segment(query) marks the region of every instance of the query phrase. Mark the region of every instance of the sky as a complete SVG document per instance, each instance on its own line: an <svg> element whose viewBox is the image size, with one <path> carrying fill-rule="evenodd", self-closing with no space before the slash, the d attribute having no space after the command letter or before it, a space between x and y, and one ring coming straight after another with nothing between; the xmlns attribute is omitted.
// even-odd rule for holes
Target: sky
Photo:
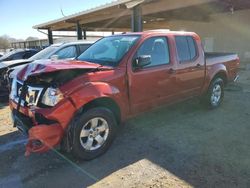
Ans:
<svg viewBox="0 0 250 188"><path fill-rule="evenodd" d="M63 17L61 11L62 8L64 15L68 16L69 15L95 7L101 5L112 2L112 0L0 0L0 24L1 22L0 31L0 36L7 35L14 38L21 39L25 39L30 36L42 38L46 38L46 35L43 34L32 28L32 26Z"/></svg>

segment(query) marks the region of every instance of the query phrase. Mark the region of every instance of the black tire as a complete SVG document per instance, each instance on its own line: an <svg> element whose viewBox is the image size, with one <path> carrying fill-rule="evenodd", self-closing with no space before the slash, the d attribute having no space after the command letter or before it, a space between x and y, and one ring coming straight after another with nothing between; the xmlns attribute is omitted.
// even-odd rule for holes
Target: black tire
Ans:
<svg viewBox="0 0 250 188"><path fill-rule="evenodd" d="M116 118L115 118L113 113L109 109L102 107L97 107L88 110L84 112L78 117L74 123L73 130L73 136L72 149L73 155L77 157L78 158L85 160L91 160L99 156L108 150L108 149L112 143L116 135L117 129L117 123ZM80 140L80 135L83 128L89 121L94 118L101 118L105 120L107 122L109 130L108 133L106 140L103 143L98 149L94 150L88 150L83 146L81 141ZM88 135L87 140L89 137ZM92 138L93 140L93 135Z"/></svg>
<svg viewBox="0 0 250 188"><path fill-rule="evenodd" d="M213 79L208 89L207 93L204 98L203 100L206 105L207 106L211 109L215 109L215 108L219 107L223 100L224 96L224 83L223 79L222 79L218 77L218 78ZM216 90L216 89L220 90L220 96L218 93L218 97L219 95L220 97L216 99L218 100L213 100L214 98L213 99L214 90Z"/></svg>

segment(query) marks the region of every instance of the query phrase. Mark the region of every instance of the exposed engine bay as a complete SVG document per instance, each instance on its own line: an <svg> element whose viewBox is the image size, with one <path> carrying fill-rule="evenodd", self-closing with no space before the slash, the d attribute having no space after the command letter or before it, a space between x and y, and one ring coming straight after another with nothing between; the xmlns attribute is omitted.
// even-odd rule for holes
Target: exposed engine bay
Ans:
<svg viewBox="0 0 250 188"><path fill-rule="evenodd" d="M47 108L55 106L63 97L63 95L59 89L60 86L73 79L90 71L93 71L93 69L70 69L68 70L62 70L54 72L44 73L39 74L41 75L28 76L24 82L20 81L16 78L12 80L10 97L16 101L16 102L22 106L37 106L43 108Z"/></svg>
<svg viewBox="0 0 250 188"><path fill-rule="evenodd" d="M55 87L59 87L69 81L77 77L90 71L89 69L76 69L72 70L63 70L55 72L45 73L40 74L42 75L31 76L30 75L26 81L27 84L32 84L48 86Z"/></svg>

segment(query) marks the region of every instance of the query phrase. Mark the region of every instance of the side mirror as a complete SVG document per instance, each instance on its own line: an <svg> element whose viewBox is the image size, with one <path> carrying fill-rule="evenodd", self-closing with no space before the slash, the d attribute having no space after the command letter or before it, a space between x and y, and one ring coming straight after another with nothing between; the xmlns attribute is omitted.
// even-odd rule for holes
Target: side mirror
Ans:
<svg viewBox="0 0 250 188"><path fill-rule="evenodd" d="M59 58L59 56L57 55L53 55L49 58L54 61L54 60L58 60Z"/></svg>
<svg viewBox="0 0 250 188"><path fill-rule="evenodd" d="M151 55L143 55L138 57L137 57L134 62L135 69L136 68L141 68L150 64L151 64Z"/></svg>

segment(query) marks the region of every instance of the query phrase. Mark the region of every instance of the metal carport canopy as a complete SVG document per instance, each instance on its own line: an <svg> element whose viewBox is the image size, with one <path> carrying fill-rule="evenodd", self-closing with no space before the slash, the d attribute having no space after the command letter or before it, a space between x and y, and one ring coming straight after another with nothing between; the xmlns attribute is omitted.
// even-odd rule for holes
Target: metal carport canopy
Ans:
<svg viewBox="0 0 250 188"><path fill-rule="evenodd" d="M193 19L193 18L186 15L191 12L187 10L180 12L184 15L179 18L179 14L172 11L189 7L194 7L201 6L217 1L215 0L119 0L114 2L68 16L41 24L33 26L34 29L44 29L54 31L76 31L77 27L81 27L81 29L91 31L130 31L133 20L132 15L143 16L143 29L167 28L167 24L166 19L174 18ZM203 19L203 13L205 17L206 12L198 12ZM200 10L212 11L210 9L204 9L204 8ZM136 9L137 6L141 9Z"/></svg>
<svg viewBox="0 0 250 188"><path fill-rule="evenodd" d="M44 29L48 30L48 36L49 44L53 44L53 31L77 31L77 40L86 39L86 31L127 31L138 31L154 29L169 29L169 22L172 20L180 20L204 22L210 22L210 14L221 12L227 12L231 10L238 10L250 8L250 1L242 0L233 1L231 0L118 0L113 2L91 9L45 23L33 26L34 29L42 30Z"/></svg>

